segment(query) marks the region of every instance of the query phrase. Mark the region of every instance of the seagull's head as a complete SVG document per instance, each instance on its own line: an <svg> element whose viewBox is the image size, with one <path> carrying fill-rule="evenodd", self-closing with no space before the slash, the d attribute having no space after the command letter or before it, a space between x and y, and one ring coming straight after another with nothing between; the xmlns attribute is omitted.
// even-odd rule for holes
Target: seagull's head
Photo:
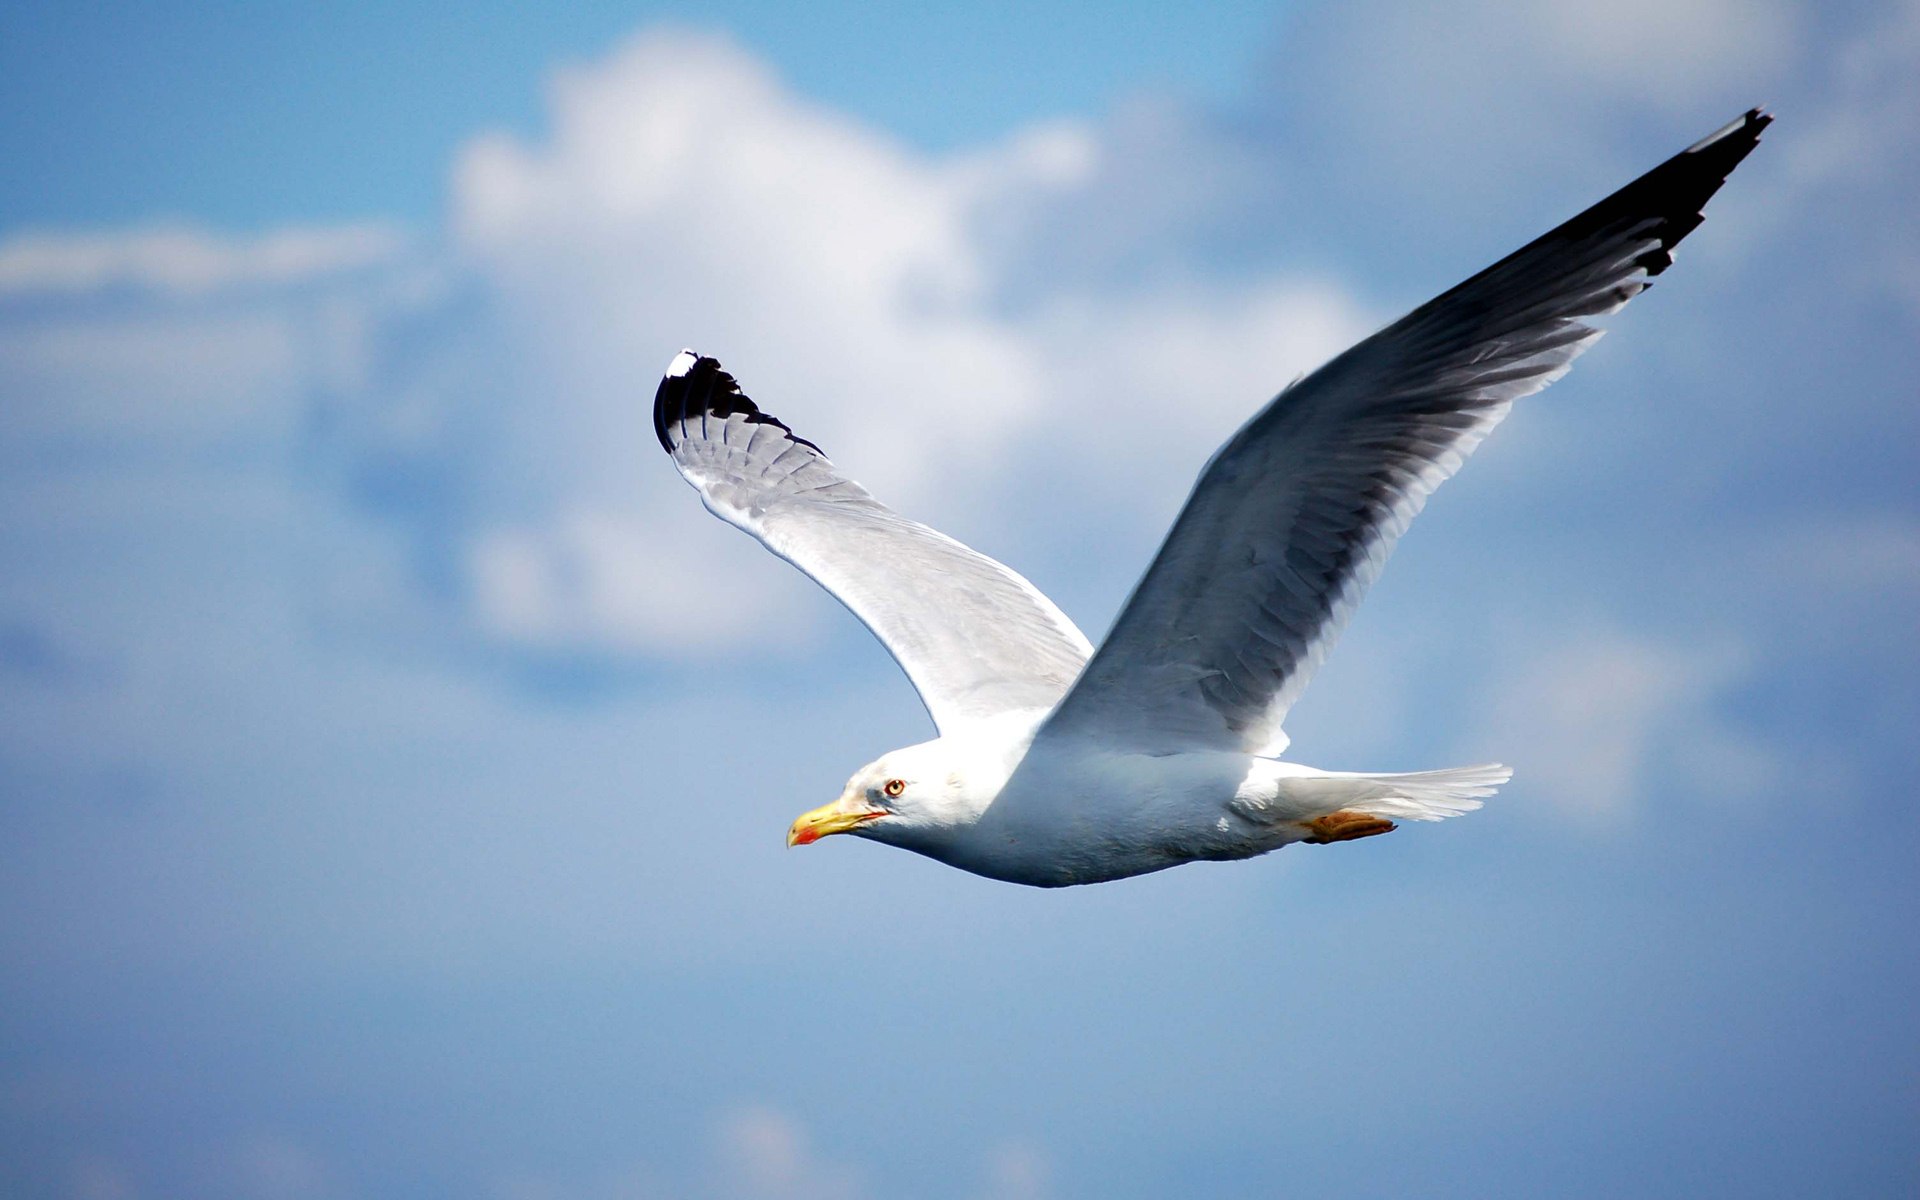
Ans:
<svg viewBox="0 0 1920 1200"><path fill-rule="evenodd" d="M787 835L788 846L806 845L832 834L850 833L906 847L975 821L991 797L977 798L968 772L939 740L886 754L854 774L837 800L800 815L791 825Z"/></svg>

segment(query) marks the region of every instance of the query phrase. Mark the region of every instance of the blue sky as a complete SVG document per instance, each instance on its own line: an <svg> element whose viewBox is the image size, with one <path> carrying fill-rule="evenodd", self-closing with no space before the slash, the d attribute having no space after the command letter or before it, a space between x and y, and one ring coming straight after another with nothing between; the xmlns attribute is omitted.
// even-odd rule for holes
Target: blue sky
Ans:
<svg viewBox="0 0 1920 1200"><path fill-rule="evenodd" d="M472 5L405 1L379 6L178 3L163 6L22 4L1 17L0 142L12 162L33 164L33 182L7 188L0 216L10 224L129 223L173 215L240 229L290 221L372 217L431 222L444 199L447 161L478 129L538 129L543 119L542 86L556 64L593 60L642 27L732 29L801 92L925 148L944 149L1005 134L1036 117L1096 112L1116 98L1151 88L1175 87L1192 96L1226 96L1271 34L1276 17L1264 4L1223 4L1197 22L1172 5L1028 5L989 3L907 9L855 4L574 4L546 12L506 5L476 16Z"/></svg>
<svg viewBox="0 0 1920 1200"><path fill-rule="evenodd" d="M1910 3L1402 4L957 8L913 19L858 8L573 6L555 17L410 4L324 17L285 8L11 6L0 25L0 805L0 1192L26 1196L673 1198L1909 1194L1919 1186L1914 855L1920 543L1912 348L1920 337L1920 9ZM1523 406L1428 507L1289 723L1294 755L1319 767L1394 770L1502 758L1517 776L1481 813L1383 838L1049 894L988 883L870 843L782 850L785 825L878 753L930 732L910 689L866 633L800 577L706 515L654 447L645 412L658 371L683 344L719 355L757 398L890 502L1021 568L1098 639L1211 449L1279 385L1758 102L1780 117L1664 277L1561 382Z"/></svg>

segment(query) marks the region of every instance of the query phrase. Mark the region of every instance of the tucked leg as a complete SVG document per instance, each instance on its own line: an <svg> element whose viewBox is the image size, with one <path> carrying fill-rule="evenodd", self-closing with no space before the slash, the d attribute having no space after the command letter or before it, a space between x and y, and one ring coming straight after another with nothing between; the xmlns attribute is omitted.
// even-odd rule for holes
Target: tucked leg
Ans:
<svg viewBox="0 0 1920 1200"><path fill-rule="evenodd" d="M1342 810L1304 823L1311 835L1304 840L1311 844L1326 844L1384 834L1397 828L1393 822L1363 813Z"/></svg>

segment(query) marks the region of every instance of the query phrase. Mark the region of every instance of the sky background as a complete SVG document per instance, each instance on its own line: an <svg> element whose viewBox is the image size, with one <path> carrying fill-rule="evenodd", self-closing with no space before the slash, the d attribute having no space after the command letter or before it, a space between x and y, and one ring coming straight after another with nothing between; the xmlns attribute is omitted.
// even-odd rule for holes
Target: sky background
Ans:
<svg viewBox="0 0 1920 1200"><path fill-rule="evenodd" d="M1920 4L1732 0L1221 5L632 5L65 5L0 8L0 1194L27 1197L998 1200L1173 1196L1888 1196L1920 1193L1915 729L1919 729ZM1055 893L1016 889L853 838L787 853L784 828L874 756L932 731L886 654L823 593L705 513L654 446L647 409L660 370L683 344L720 356L756 398L893 505L1017 566L1098 640L1212 448L1290 378L1758 103L1779 117L1660 281L1557 386L1525 403L1428 507L1289 723L1295 757L1321 767L1395 771L1501 758L1517 776L1482 812L1393 836Z"/></svg>

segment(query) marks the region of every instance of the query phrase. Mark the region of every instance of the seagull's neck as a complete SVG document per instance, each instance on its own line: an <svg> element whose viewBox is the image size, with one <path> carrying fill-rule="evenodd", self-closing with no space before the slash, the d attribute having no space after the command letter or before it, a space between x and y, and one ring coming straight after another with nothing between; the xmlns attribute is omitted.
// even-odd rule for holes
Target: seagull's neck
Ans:
<svg viewBox="0 0 1920 1200"><path fill-rule="evenodd" d="M1025 758L1039 727L1048 714L1048 710L1012 710L960 726L929 743L930 748L963 775L969 792L982 794L981 809L990 803Z"/></svg>
<svg viewBox="0 0 1920 1200"><path fill-rule="evenodd" d="M909 819L877 822L861 830L863 834L943 860L990 809L1024 759L1045 711L1014 711L952 728L934 740L894 752L888 758L903 758L914 764L918 796Z"/></svg>

